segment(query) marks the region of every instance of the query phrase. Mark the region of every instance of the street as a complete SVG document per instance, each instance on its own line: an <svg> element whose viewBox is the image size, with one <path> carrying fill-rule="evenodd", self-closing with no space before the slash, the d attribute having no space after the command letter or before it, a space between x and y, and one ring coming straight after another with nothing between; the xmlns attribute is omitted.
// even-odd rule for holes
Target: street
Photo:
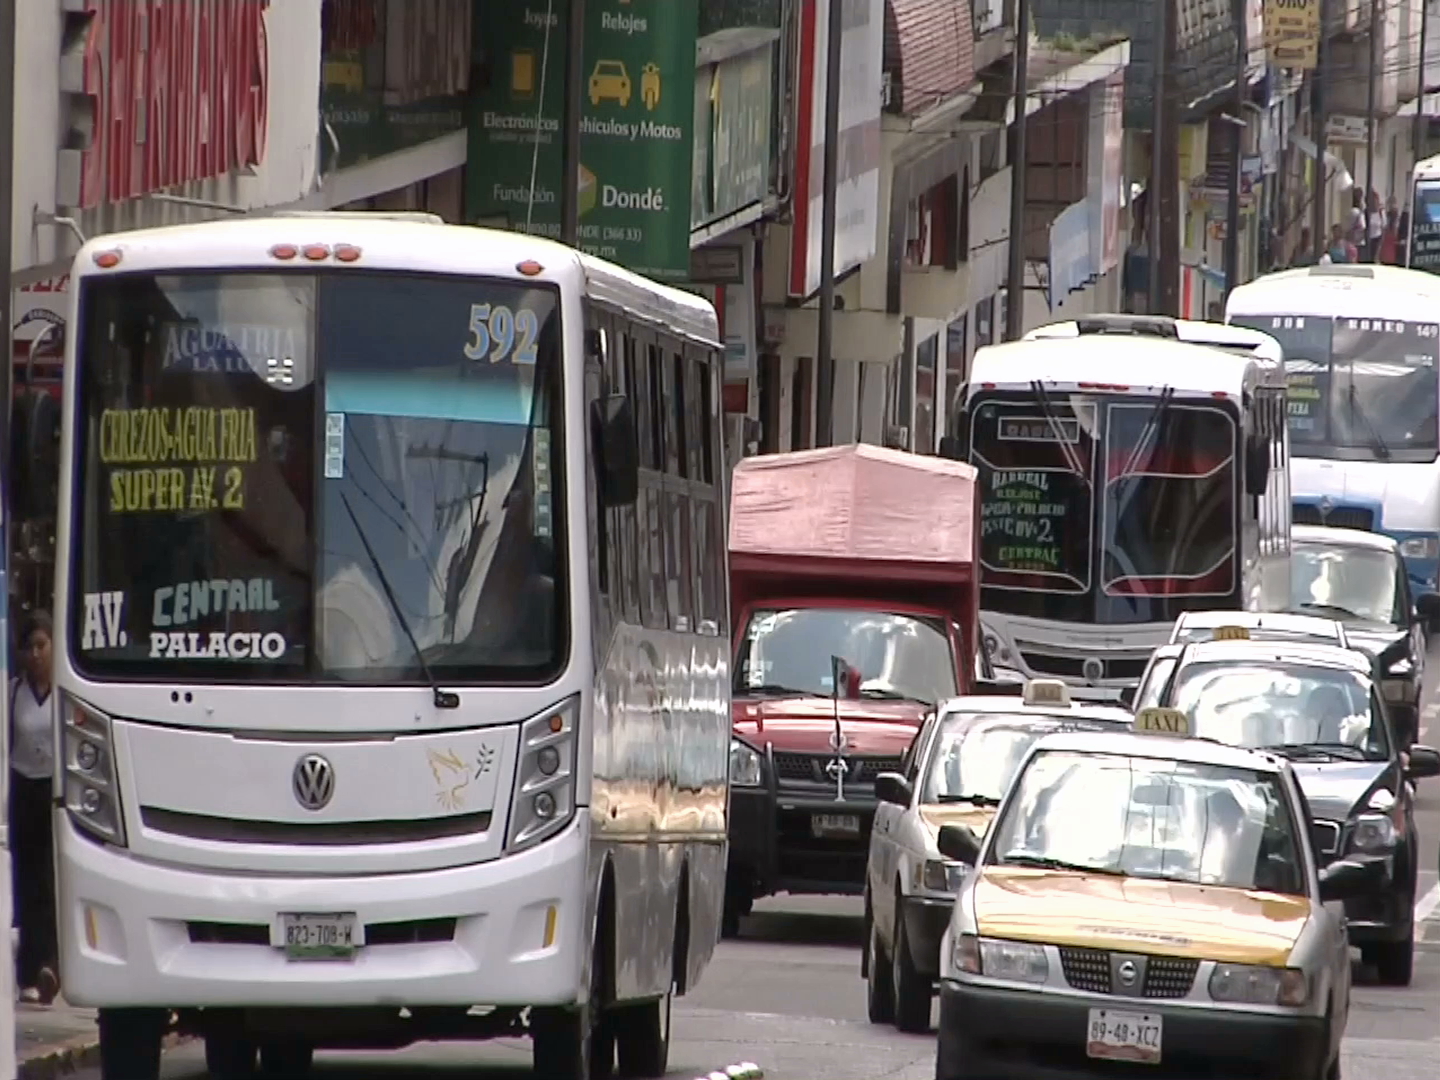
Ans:
<svg viewBox="0 0 1440 1080"><path fill-rule="evenodd" d="M906 1036L865 1021L864 986L859 974L861 901L857 898L797 898L784 896L761 902L744 925L741 940L723 942L698 989L676 1005L670 1077L685 1080L746 1060L760 1064L769 1080L930 1080L934 1074L934 1036ZM1343 1064L1348 1076L1409 1080L1432 1080L1440 1047L1440 888L1435 867L1440 844L1440 779L1421 784L1419 826L1425 860L1416 912L1423 917L1414 983L1403 991L1376 987L1372 974L1358 969ZM482 1064L484 1076L507 1080L529 1077L530 1048L526 1039L478 1044L424 1044L396 1054L321 1054L314 1075L332 1080L417 1080L455 1076ZM165 1080L200 1080L205 1076L202 1047L192 1041L167 1055ZM1440 706L1432 681L1421 725L1423 743L1440 741ZM1440 671L1440 652L1432 649L1431 670ZM84 1080L99 1080L94 1071L77 1074Z"/></svg>

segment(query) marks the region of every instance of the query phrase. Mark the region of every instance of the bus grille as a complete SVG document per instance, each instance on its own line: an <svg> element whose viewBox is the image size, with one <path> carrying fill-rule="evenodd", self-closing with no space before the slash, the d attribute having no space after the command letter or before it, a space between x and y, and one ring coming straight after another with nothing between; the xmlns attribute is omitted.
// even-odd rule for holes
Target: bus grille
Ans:
<svg viewBox="0 0 1440 1080"><path fill-rule="evenodd" d="M1356 529L1366 531L1373 531L1373 511L1358 507L1336 506L1325 512L1317 505L1295 503L1292 508L1292 520L1294 524Z"/></svg>
<svg viewBox="0 0 1440 1080"><path fill-rule="evenodd" d="M482 833L490 829L492 813L484 812L429 819L381 821L297 823L223 818L142 806L141 819L146 828L157 832L199 840L242 844L333 847L423 842Z"/></svg>

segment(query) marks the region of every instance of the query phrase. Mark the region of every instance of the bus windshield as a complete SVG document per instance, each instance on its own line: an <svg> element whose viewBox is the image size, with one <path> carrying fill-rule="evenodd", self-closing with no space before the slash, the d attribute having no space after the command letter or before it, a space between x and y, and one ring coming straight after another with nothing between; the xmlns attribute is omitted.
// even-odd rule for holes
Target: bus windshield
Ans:
<svg viewBox="0 0 1440 1080"><path fill-rule="evenodd" d="M1408 263L1411 268L1435 273L1440 271L1440 180L1416 180L1414 191L1414 199L1411 223Z"/></svg>
<svg viewBox="0 0 1440 1080"><path fill-rule="evenodd" d="M1287 374L1290 435L1296 456L1342 459L1432 461L1437 455L1437 408L1440 404L1440 326L1433 322L1341 317L1249 315L1232 317L1233 324L1257 328L1277 338L1284 349Z"/></svg>
<svg viewBox="0 0 1440 1080"><path fill-rule="evenodd" d="M77 669L90 677L368 683L531 682L557 675L566 656L563 579L556 540L562 533L557 408L560 375L557 295L550 288L498 280L400 274L196 273L89 278L81 297L70 652Z"/></svg>
<svg viewBox="0 0 1440 1080"><path fill-rule="evenodd" d="M1038 618L1121 625L1172 620L1184 611L1220 607L1236 593L1237 437L1234 415L1220 404L1183 404L1155 397L1056 394L1039 401L1032 395L979 396L971 412L971 459L980 473L982 508L981 559L985 609Z"/></svg>

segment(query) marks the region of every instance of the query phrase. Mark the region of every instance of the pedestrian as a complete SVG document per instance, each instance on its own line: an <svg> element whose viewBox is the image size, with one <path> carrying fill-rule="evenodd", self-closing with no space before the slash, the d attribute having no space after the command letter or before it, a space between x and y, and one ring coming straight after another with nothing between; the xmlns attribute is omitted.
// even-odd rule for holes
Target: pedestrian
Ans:
<svg viewBox="0 0 1440 1080"><path fill-rule="evenodd" d="M1357 247L1346 235L1345 229L1337 222L1331 228L1330 246L1327 251L1332 264L1354 263L1359 261Z"/></svg>
<svg viewBox="0 0 1440 1080"><path fill-rule="evenodd" d="M1367 201L1366 226L1364 245L1364 261L1372 263L1379 261L1379 254L1385 226L1381 200L1377 192L1372 189L1369 193Z"/></svg>
<svg viewBox="0 0 1440 1080"><path fill-rule="evenodd" d="M1384 230L1380 242L1377 262L1389 265L1399 265L1399 213L1396 199L1392 196L1388 201L1384 217Z"/></svg>
<svg viewBox="0 0 1440 1080"><path fill-rule="evenodd" d="M19 935L16 977L22 1002L50 1004L58 994L58 952L52 812L52 778L55 764L54 697L52 691L52 621L47 611L35 610L24 620L19 638L21 674L10 683L11 727L11 759L9 817L14 908Z"/></svg>

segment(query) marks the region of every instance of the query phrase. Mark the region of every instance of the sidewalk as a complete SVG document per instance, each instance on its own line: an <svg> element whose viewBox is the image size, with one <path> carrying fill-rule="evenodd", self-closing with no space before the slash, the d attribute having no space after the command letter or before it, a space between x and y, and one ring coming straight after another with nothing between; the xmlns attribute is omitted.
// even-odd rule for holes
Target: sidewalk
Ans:
<svg viewBox="0 0 1440 1080"><path fill-rule="evenodd" d="M16 1008L16 1031L18 1080L50 1080L98 1065L98 1043L94 1010L73 1007L58 1001L49 1007L17 1003Z"/></svg>

